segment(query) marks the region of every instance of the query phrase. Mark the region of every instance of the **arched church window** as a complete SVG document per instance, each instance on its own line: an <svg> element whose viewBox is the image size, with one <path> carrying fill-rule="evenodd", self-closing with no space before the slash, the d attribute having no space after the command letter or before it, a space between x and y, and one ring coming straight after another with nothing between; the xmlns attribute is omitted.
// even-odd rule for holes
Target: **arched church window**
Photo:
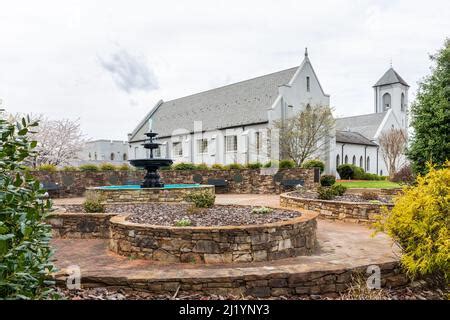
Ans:
<svg viewBox="0 0 450 320"><path fill-rule="evenodd" d="M383 104L383 110L385 111L389 109L390 107L391 109L391 95L389 93L385 93L382 98Z"/></svg>
<svg viewBox="0 0 450 320"><path fill-rule="evenodd" d="M401 95L401 111L405 111L405 96L403 92Z"/></svg>
<svg viewBox="0 0 450 320"><path fill-rule="evenodd" d="M123 155L123 161L126 161L127 159L127 155L125 152Z"/></svg>
<svg viewBox="0 0 450 320"><path fill-rule="evenodd" d="M352 164L355 165L356 165L356 156L354 155L352 159Z"/></svg>
<svg viewBox="0 0 450 320"><path fill-rule="evenodd" d="M308 77L310 76L306 77L306 86L307 92L310 92L310 77Z"/></svg>
<svg viewBox="0 0 450 320"><path fill-rule="evenodd" d="M345 155L345 164L348 164L348 157L349 156Z"/></svg>
<svg viewBox="0 0 450 320"><path fill-rule="evenodd" d="M364 157L360 156L359 165L359 167L363 168L363 158Z"/></svg>
<svg viewBox="0 0 450 320"><path fill-rule="evenodd" d="M336 157L336 166L337 168L340 164L340 158L339 153Z"/></svg>
<svg viewBox="0 0 450 320"><path fill-rule="evenodd" d="M115 159L115 155L116 154L112 153L110 155L110 160L114 160Z"/></svg>
<svg viewBox="0 0 450 320"><path fill-rule="evenodd" d="M91 160L92 156L90 152L89 151L88 158L89 156L89 160Z"/></svg>
<svg viewBox="0 0 450 320"><path fill-rule="evenodd" d="M95 151L94 155L94 159L97 160L97 153Z"/></svg>
<svg viewBox="0 0 450 320"><path fill-rule="evenodd" d="M371 157L367 156L366 165L366 171L368 172L370 169L370 158Z"/></svg>

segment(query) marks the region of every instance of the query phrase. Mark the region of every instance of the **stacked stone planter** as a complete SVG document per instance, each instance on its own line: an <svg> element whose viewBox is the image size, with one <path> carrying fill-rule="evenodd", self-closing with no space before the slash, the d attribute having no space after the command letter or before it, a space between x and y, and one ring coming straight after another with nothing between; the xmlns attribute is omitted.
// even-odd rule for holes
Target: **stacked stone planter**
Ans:
<svg viewBox="0 0 450 320"><path fill-rule="evenodd" d="M202 185L197 187L163 189L161 188L124 189L113 189L91 188L87 188L86 192L86 196L97 195L107 203L120 203L124 202L133 203L160 202L182 202L190 194L198 192L207 192L213 195L215 194L214 186L208 185Z"/></svg>
<svg viewBox="0 0 450 320"><path fill-rule="evenodd" d="M332 200L326 200L303 198L297 196L293 196L292 193L285 193L280 195L280 206L298 209L311 210L319 213L321 218L336 220L340 220L348 222L363 223L371 223L375 221L375 217L381 213L383 206L389 210L393 207L394 204L362 202L348 202Z"/></svg>
<svg viewBox="0 0 450 320"><path fill-rule="evenodd" d="M316 220L317 214L312 212L305 212L299 217L291 220L274 223L257 225L213 227L168 227L134 223L126 220L126 216L115 216L110 221L110 250L122 255L168 262L220 263L268 261L303 255L307 255L313 252L316 242Z"/></svg>

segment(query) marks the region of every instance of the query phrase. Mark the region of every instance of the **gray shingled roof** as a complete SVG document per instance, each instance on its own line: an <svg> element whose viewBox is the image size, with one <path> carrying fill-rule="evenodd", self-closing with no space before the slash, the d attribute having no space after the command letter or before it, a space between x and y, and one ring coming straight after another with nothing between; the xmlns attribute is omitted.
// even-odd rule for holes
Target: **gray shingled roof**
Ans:
<svg viewBox="0 0 450 320"><path fill-rule="evenodd" d="M375 143L360 134L360 133L348 131L336 131L336 142L346 143L353 144L359 144L363 145L378 146Z"/></svg>
<svg viewBox="0 0 450 320"><path fill-rule="evenodd" d="M182 128L192 132L194 128L194 121L202 121L202 130L209 130L263 122L268 121L268 110L278 96L278 86L289 83L298 67L292 68L236 83L162 103L152 116L152 130L162 136L170 136L174 130ZM148 131L147 119L143 120L142 125L132 137L130 141L142 140L144 133Z"/></svg>
<svg viewBox="0 0 450 320"><path fill-rule="evenodd" d="M409 87L409 86L403 78L402 78L392 67L385 72L385 73L378 81L374 86L374 87L391 84L398 83L400 83L404 85Z"/></svg>
<svg viewBox="0 0 450 320"><path fill-rule="evenodd" d="M368 139L373 139L385 116L387 111L385 112L368 114L364 115L339 118L336 119L336 130L343 131L348 131L349 129L353 132L357 132L359 133Z"/></svg>

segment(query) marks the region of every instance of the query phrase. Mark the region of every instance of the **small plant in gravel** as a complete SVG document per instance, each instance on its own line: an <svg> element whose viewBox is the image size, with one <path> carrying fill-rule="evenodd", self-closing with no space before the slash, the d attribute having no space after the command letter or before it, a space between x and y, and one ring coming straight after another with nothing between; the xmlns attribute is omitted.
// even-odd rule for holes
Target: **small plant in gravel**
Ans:
<svg viewBox="0 0 450 320"><path fill-rule="evenodd" d="M379 200L379 197L377 193L368 191L366 191L361 193L361 198L365 200Z"/></svg>
<svg viewBox="0 0 450 320"><path fill-rule="evenodd" d="M345 193L347 189L348 188L342 185L338 184L339 185L335 185L331 186L331 188L337 197L338 196L343 196Z"/></svg>
<svg viewBox="0 0 450 320"><path fill-rule="evenodd" d="M344 300L384 300L388 297L384 290L380 289L372 289L368 287L366 277L362 273L358 273L351 276L351 281L346 292L343 294L341 294L341 299Z"/></svg>
<svg viewBox="0 0 450 320"><path fill-rule="evenodd" d="M320 185L323 186L331 186L335 184L336 180L335 176L331 175L322 175L320 179Z"/></svg>
<svg viewBox="0 0 450 320"><path fill-rule="evenodd" d="M322 187L322 186L317 188L317 194L318 199L325 200L330 200L334 199L336 195L334 191L331 187Z"/></svg>
<svg viewBox="0 0 450 320"><path fill-rule="evenodd" d="M175 226L180 227L184 227L191 226L192 224L191 220L187 218L183 218L179 220L176 220L175 222Z"/></svg>
<svg viewBox="0 0 450 320"><path fill-rule="evenodd" d="M105 212L105 207L100 196L96 195L91 195L86 198L86 199L83 204L83 207L86 213L101 213Z"/></svg>
<svg viewBox="0 0 450 320"><path fill-rule="evenodd" d="M257 208L253 208L252 211L253 214L268 214L274 211L273 210L273 209L264 206Z"/></svg>
<svg viewBox="0 0 450 320"><path fill-rule="evenodd" d="M212 194L206 191L199 191L194 193L187 195L185 199L186 201L194 203L194 205L198 208L209 208L213 206L215 202L215 195Z"/></svg>

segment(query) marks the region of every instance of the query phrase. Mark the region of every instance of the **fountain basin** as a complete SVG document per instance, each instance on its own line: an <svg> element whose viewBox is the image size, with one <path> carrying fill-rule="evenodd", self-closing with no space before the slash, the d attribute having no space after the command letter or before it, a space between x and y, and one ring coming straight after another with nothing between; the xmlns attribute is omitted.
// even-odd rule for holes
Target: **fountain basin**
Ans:
<svg viewBox="0 0 450 320"><path fill-rule="evenodd" d="M207 192L214 195L215 191L213 185L187 184L168 184L161 188L142 188L138 185L118 185L95 187L86 188L86 196L97 196L107 203L136 202L140 203L155 202L182 202L190 194L195 193L200 191Z"/></svg>

